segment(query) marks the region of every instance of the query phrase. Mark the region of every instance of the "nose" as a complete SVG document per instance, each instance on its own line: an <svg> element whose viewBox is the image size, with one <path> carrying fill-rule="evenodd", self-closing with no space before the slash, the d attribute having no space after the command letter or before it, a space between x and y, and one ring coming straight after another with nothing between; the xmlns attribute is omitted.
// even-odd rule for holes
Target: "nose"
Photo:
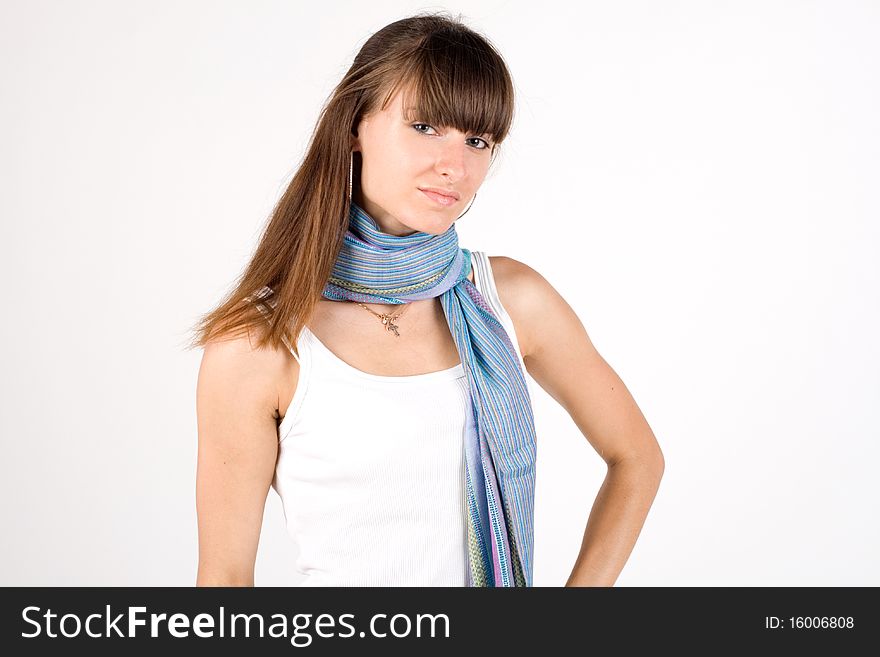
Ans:
<svg viewBox="0 0 880 657"><path fill-rule="evenodd" d="M461 134L450 133L440 146L438 150L435 168L442 176L452 181L458 181L466 175L466 150L468 147L465 141L466 137Z"/></svg>

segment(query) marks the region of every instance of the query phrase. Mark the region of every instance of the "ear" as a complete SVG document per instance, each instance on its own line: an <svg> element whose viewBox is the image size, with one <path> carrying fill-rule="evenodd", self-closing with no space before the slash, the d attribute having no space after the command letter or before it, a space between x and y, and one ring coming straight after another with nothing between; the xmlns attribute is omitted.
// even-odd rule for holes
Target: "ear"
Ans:
<svg viewBox="0 0 880 657"><path fill-rule="evenodd" d="M355 121L351 127L350 134L350 146L352 151L361 151L361 146L359 138L359 129L364 121L365 119L362 117Z"/></svg>

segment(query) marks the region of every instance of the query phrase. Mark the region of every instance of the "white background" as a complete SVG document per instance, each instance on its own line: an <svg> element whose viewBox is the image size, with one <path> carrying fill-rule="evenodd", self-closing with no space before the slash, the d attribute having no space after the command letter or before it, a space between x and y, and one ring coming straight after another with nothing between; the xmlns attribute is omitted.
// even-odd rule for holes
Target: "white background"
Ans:
<svg viewBox="0 0 880 657"><path fill-rule="evenodd" d="M598 349L631 389L667 457L662 486L618 586L691 585L880 585L877 464L880 460L880 314L878 284L880 145L880 4L873 2L465 2L435 6L408 2L4 1L0 7L0 277L4 285L0 483L0 585L193 585L197 569L195 384L202 351L183 349L194 321L220 299L247 262L269 213L298 165L322 104L370 33L419 9L447 9L487 36L505 57L517 87L517 116L510 136L469 213L456 225L461 246L522 260L544 275L575 309ZM539 440L534 584L561 587L571 570L591 505L605 473L604 464L562 409L541 389L534 401ZM256 569L257 586L296 584L295 553L275 490L269 491Z"/></svg>

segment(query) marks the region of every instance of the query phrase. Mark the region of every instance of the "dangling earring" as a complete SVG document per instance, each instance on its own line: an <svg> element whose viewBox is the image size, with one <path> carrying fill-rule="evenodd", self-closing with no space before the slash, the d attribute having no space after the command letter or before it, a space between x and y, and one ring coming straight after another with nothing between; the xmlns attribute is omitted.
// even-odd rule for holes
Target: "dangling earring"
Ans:
<svg viewBox="0 0 880 657"><path fill-rule="evenodd" d="M349 204L353 203L352 202L353 184L353 150L350 153L350 159L349 182L349 192L348 196Z"/></svg>
<svg viewBox="0 0 880 657"><path fill-rule="evenodd" d="M457 218L456 221L466 214L469 210L473 203L475 199L477 194L475 192L474 196L468 206L464 213Z"/></svg>

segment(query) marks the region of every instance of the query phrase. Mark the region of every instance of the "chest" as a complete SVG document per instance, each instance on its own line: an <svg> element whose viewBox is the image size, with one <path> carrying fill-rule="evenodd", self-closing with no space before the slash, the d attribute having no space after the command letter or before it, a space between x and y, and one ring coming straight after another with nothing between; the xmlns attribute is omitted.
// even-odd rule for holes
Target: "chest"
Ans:
<svg viewBox="0 0 880 657"><path fill-rule="evenodd" d="M438 296L410 304L394 322L397 331L388 330L382 320L367 309L353 302L321 299L309 327L313 334L331 351L342 360L361 371L382 376L409 376L447 369L455 366L461 362ZM473 270L468 279L473 283ZM370 306L375 311L380 307Z"/></svg>

